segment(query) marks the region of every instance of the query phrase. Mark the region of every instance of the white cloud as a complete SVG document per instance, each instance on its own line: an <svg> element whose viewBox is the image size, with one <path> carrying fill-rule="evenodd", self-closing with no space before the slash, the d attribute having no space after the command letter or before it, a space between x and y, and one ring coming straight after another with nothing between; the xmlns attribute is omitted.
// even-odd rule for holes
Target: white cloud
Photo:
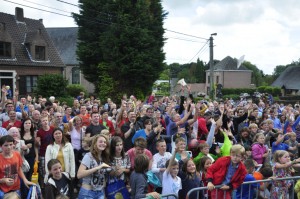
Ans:
<svg viewBox="0 0 300 199"><path fill-rule="evenodd" d="M164 25L166 29L197 36L209 39L211 33L219 33L214 38L214 58L220 60L228 56L238 58L242 55L246 55L245 59L249 61L268 74L272 73L274 69L277 65L285 65L290 63L299 59L300 39L300 20L299 16L300 10L300 0L261 0L163 0L163 7L169 14ZM175 62L186 63L196 54L203 45L205 40L194 38L166 31L165 37L168 38L164 47L166 54L166 62L171 63ZM46 27L69 27L76 26L72 18L57 15L24 7L24 17L36 19L42 18ZM62 12L37 5L27 2L29 1L69 12L78 12L78 8L55 0L19 0L15 3L23 4L69 15L69 13ZM14 14L14 10L17 5L3 1L1 3L0 12ZM209 58L208 49L204 48L205 49L200 55L201 60L208 62ZM67 2L74 4L78 4L77 0L67 0ZM184 41L180 39L196 41L198 42ZM196 61L197 57L192 61Z"/></svg>

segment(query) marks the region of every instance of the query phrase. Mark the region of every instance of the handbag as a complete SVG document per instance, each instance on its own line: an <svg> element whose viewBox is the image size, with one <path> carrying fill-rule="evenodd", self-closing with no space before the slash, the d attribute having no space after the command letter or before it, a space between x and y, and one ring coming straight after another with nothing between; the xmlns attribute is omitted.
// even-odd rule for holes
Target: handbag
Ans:
<svg viewBox="0 0 300 199"><path fill-rule="evenodd" d="M117 198L130 199L130 195L125 185L124 181L120 179L114 178L113 182L110 182L110 178L108 178L108 182L109 182L106 187L105 192L106 190L106 195L107 199L115 199Z"/></svg>
<svg viewBox="0 0 300 199"><path fill-rule="evenodd" d="M22 170L24 173L28 172L30 170L30 166L27 160L25 159L23 159Z"/></svg>
<svg viewBox="0 0 300 199"><path fill-rule="evenodd" d="M145 174L147 175L147 180L148 184L153 185L154 187L155 190L157 187L162 187L161 183L159 179L152 171L149 171Z"/></svg>

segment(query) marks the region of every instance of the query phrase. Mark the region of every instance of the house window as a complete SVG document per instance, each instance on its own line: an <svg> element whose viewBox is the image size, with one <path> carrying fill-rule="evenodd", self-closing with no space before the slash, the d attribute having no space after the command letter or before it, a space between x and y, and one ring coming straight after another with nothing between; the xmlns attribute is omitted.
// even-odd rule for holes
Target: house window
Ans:
<svg viewBox="0 0 300 199"><path fill-rule="evenodd" d="M80 71L79 67L73 67L72 70L72 84L80 84Z"/></svg>
<svg viewBox="0 0 300 199"><path fill-rule="evenodd" d="M37 85L37 76L26 76L26 92L28 93L32 93L36 87Z"/></svg>
<svg viewBox="0 0 300 199"><path fill-rule="evenodd" d="M210 83L210 76L208 76L208 81L206 82Z"/></svg>
<svg viewBox="0 0 300 199"><path fill-rule="evenodd" d="M11 58L11 43L9 42L0 42L0 57L7 58Z"/></svg>
<svg viewBox="0 0 300 199"><path fill-rule="evenodd" d="M216 84L219 84L219 76L216 76Z"/></svg>
<svg viewBox="0 0 300 199"><path fill-rule="evenodd" d="M45 60L45 46L35 46L35 59L38 60Z"/></svg>

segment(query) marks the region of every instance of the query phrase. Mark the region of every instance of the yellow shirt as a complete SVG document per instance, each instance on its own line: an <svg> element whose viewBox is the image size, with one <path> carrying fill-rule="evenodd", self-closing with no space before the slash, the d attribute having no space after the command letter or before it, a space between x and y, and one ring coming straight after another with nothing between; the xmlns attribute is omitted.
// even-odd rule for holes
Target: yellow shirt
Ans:
<svg viewBox="0 0 300 199"><path fill-rule="evenodd" d="M62 150L61 149L58 151L57 160L58 160L60 161L62 168L63 173L65 170L64 158Z"/></svg>

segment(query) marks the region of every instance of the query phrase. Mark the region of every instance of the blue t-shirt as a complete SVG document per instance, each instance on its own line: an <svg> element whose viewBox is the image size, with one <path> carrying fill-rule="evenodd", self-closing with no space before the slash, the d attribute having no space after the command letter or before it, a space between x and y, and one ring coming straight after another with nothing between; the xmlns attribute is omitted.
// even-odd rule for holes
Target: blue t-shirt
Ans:
<svg viewBox="0 0 300 199"><path fill-rule="evenodd" d="M289 145L285 144L286 143L281 143L277 145L276 146L276 142L273 142L272 145L272 153L274 153L278 150L283 150L287 151L289 149Z"/></svg>
<svg viewBox="0 0 300 199"><path fill-rule="evenodd" d="M240 185L242 186L238 187L236 194L236 198L240 199L240 198L244 199L253 198L254 192L256 187L257 189L260 186L259 183L251 183L253 184ZM251 174L247 174L244 180L244 182L251 181L256 181L256 180Z"/></svg>

